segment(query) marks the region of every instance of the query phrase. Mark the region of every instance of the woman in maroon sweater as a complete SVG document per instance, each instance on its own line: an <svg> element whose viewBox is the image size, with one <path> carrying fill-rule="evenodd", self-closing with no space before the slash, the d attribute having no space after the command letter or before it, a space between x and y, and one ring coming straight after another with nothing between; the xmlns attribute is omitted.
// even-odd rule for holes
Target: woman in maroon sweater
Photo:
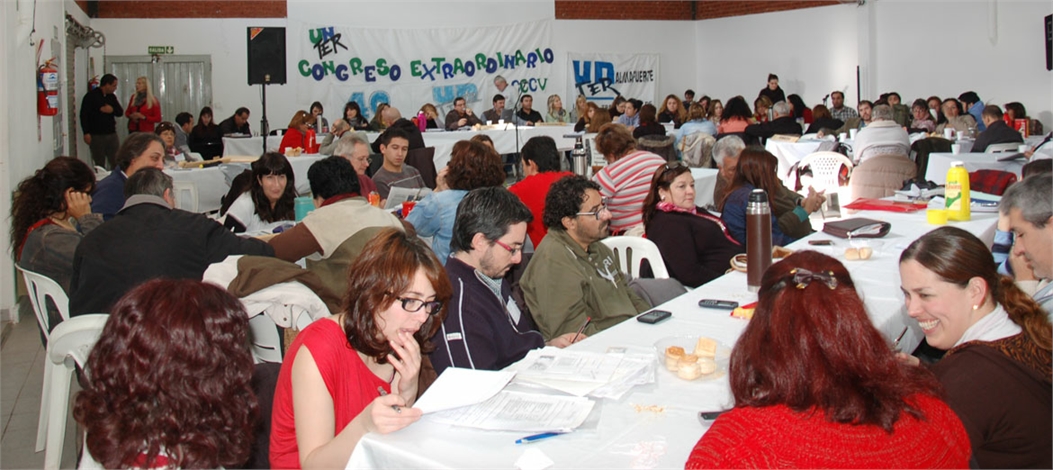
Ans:
<svg viewBox="0 0 1053 470"><path fill-rule="evenodd" d="M969 465L970 447L968 435L954 412L938 398L939 386L934 376L923 368L898 362L887 340L873 327L846 269L838 261L815 251L800 251L771 266L764 274L756 312L732 351L729 378L736 407L718 418L701 438L686 463L687 468L955 468L963 468Z"/></svg>

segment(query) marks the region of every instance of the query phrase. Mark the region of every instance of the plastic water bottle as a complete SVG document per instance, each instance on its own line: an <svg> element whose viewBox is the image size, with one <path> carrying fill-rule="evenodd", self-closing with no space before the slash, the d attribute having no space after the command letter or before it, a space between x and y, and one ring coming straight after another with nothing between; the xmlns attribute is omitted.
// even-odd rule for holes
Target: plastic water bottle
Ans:
<svg viewBox="0 0 1053 470"><path fill-rule="evenodd" d="M970 184L968 172L962 161L954 161L947 172L945 190L945 205L949 220L963 221L967 221L971 219L970 207L971 202L970 193Z"/></svg>
<svg viewBox="0 0 1053 470"><path fill-rule="evenodd" d="M754 189L749 196L746 214L747 236L747 283L749 292L759 292L761 285L761 281L764 273L772 263L772 236L771 213L766 192L762 189Z"/></svg>

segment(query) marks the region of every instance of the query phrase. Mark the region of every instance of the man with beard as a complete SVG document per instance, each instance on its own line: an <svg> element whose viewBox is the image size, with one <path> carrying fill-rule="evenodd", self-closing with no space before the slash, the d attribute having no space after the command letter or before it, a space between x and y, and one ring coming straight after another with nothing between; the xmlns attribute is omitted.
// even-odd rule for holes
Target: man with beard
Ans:
<svg viewBox="0 0 1053 470"><path fill-rule="evenodd" d="M487 187L474 190L464 197L458 208L450 245L452 253L446 264L446 270L453 288L453 292L446 319L431 341L437 349L429 356L435 371L440 374L446 367L499 370L523 358L529 351L546 345L564 347L576 340L574 333L565 334L546 342L528 312L521 311L513 297L511 283L503 278L512 267L521 262L527 227L532 218L530 211L517 197L502 187ZM585 339L582 334L577 340Z"/></svg>
<svg viewBox="0 0 1053 470"><path fill-rule="evenodd" d="M549 231L528 265L521 281L525 301L544 337L549 339L578 331L590 316L592 318L583 332L590 334L605 330L650 308L650 306L629 289L627 277L620 270L612 250L599 241L608 236L608 228L612 216L600 194L600 187L595 183L577 175L565 177L552 185L546 198L543 220Z"/></svg>

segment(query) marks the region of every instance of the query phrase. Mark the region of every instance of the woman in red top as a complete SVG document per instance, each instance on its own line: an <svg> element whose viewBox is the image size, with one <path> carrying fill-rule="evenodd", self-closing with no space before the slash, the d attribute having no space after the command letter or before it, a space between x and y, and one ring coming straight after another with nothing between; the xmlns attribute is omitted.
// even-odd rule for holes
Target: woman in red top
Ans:
<svg viewBox="0 0 1053 470"><path fill-rule="evenodd" d="M159 102L153 94L147 77L143 76L137 78L135 85L136 91L131 96L124 115L129 119L128 129L130 133L135 132L153 132L156 124L162 121L162 117L161 108Z"/></svg>
<svg viewBox="0 0 1053 470"><path fill-rule="evenodd" d="M964 468L969 465L970 443L964 427L953 411L938 398L940 387L935 377L927 369L899 362L887 341L874 327L845 267L833 258L814 251L800 251L771 266L764 274L756 311L731 354L729 380L736 407L719 417L702 437L686 462L686 468L927 468Z"/></svg>
<svg viewBox="0 0 1053 470"><path fill-rule="evenodd" d="M349 269L348 289L343 302L343 312L314 322L299 334L286 353L274 395L270 444L270 463L273 468L344 468L360 438L369 432L388 433L405 427L420 419L422 412L412 406L417 397L422 351L426 353L434 348L426 342L443 322L446 312L444 305L451 297L452 288L443 266L429 247L419 240L393 228L381 231L369 242Z"/></svg>
<svg viewBox="0 0 1053 470"><path fill-rule="evenodd" d="M286 153L286 149L293 148L308 149L307 132L310 127L314 125L315 119L314 115L303 110L299 110L293 116L281 141L278 152L284 154Z"/></svg>
<svg viewBox="0 0 1053 470"><path fill-rule="evenodd" d="M753 116L748 104L743 97L741 95L730 98L723 109L718 127L718 134L735 133L739 133L744 132L745 128L750 124Z"/></svg>

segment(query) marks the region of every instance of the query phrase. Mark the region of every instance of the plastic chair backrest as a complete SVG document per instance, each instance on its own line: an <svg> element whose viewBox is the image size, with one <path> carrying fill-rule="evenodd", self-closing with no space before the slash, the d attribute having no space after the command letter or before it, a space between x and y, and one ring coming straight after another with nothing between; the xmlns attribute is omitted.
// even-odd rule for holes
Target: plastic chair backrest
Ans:
<svg viewBox="0 0 1053 470"><path fill-rule="evenodd" d="M798 168L810 167L812 171L812 181L811 186L817 191L835 191L839 184L839 179L840 168L842 165L850 170L853 166L851 160L844 155L834 152L816 152L807 156L798 163Z"/></svg>
<svg viewBox="0 0 1053 470"><path fill-rule="evenodd" d="M278 329L273 320L265 314L261 313L249 319L252 353L257 364L264 362L277 363L282 363L281 337Z"/></svg>
<svg viewBox="0 0 1053 470"><path fill-rule="evenodd" d="M630 279L639 277L641 264L646 258L649 262L654 278L659 279L668 279L669 275L661 254L657 246L649 240L641 237L629 236L610 236L600 241L614 252L619 264L619 269L627 275Z"/></svg>
<svg viewBox="0 0 1053 470"><path fill-rule="evenodd" d="M38 322L46 338L50 341L50 332L54 325L50 325L50 318L47 311L49 298L56 307L63 321L69 319L68 296L59 284L51 278L25 269L16 265L17 269L21 272L25 281L32 306Z"/></svg>
<svg viewBox="0 0 1053 470"><path fill-rule="evenodd" d="M86 365L89 353L101 334L104 327L109 318L109 314L85 314L68 319L57 325L52 332L48 347L48 357L55 364L63 363L66 357L72 358L82 368Z"/></svg>
<svg viewBox="0 0 1053 470"><path fill-rule="evenodd" d="M1012 152L1016 152L1021 144L1022 143L1002 143L998 144L992 144L987 146L984 153L995 153Z"/></svg>
<svg viewBox="0 0 1053 470"><path fill-rule="evenodd" d="M188 181L173 181L173 197L176 203L178 209L190 212L198 212L199 203L198 202L198 191L195 183Z"/></svg>

